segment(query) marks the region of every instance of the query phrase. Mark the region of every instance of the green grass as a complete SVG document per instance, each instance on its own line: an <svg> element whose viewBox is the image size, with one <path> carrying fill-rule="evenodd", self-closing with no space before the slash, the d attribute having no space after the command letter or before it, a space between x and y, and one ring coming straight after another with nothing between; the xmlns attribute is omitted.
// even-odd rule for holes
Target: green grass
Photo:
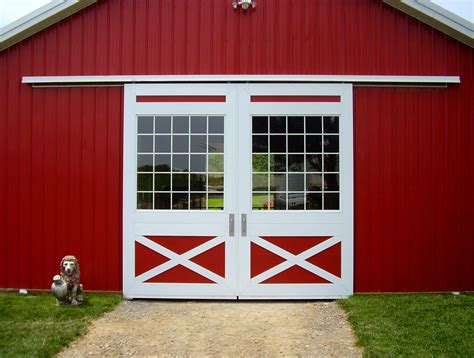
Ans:
<svg viewBox="0 0 474 358"><path fill-rule="evenodd" d="M49 294L29 294L23 297L16 293L0 293L0 357L11 356L31 356L48 357L53 355L75 338L85 333L87 327L93 319L98 317L103 313L111 310L122 300L121 295L86 293L84 303L79 306L55 306L55 299Z"/></svg>
<svg viewBox="0 0 474 358"><path fill-rule="evenodd" d="M453 356L474 357L474 295L465 294L457 296L449 294L407 294L405 295L358 295L337 302L348 312L348 318L358 338L358 345L363 347L365 356L370 357L403 356Z"/></svg>

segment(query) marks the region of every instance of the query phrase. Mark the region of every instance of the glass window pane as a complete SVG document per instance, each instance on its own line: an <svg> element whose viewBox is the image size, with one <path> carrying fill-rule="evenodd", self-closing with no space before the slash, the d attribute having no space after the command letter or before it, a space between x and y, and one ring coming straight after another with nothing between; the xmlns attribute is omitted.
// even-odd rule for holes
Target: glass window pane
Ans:
<svg viewBox="0 0 474 358"><path fill-rule="evenodd" d="M306 157L306 171L309 172L322 172L322 155L320 154L307 154Z"/></svg>
<svg viewBox="0 0 474 358"><path fill-rule="evenodd" d="M264 135L254 135L252 138L253 143L252 146L252 150L254 153L267 152L268 152L268 136Z"/></svg>
<svg viewBox="0 0 474 358"><path fill-rule="evenodd" d="M339 155L337 154L325 154L324 157L324 168L325 172L338 172L339 170Z"/></svg>
<svg viewBox="0 0 474 358"><path fill-rule="evenodd" d="M307 135L306 138L306 152L322 152L322 136L318 135Z"/></svg>
<svg viewBox="0 0 474 358"><path fill-rule="evenodd" d="M309 210L321 210L322 208L322 194L320 193L307 193L306 196L306 209Z"/></svg>
<svg viewBox="0 0 474 358"><path fill-rule="evenodd" d="M170 191L171 187L170 182L171 184L171 175L169 174L155 174L155 181L154 188L155 186L155 191Z"/></svg>
<svg viewBox="0 0 474 358"><path fill-rule="evenodd" d="M309 191L321 191L322 189L322 175L320 174L307 174L306 177L306 190Z"/></svg>
<svg viewBox="0 0 474 358"><path fill-rule="evenodd" d="M318 116L307 116L306 119L306 133L322 133L322 117Z"/></svg>
<svg viewBox="0 0 474 358"><path fill-rule="evenodd" d="M137 190L140 191L152 191L153 189L153 174L137 174Z"/></svg>
<svg viewBox="0 0 474 358"><path fill-rule="evenodd" d="M189 117L185 116L177 116L173 117L173 133L189 133Z"/></svg>
<svg viewBox="0 0 474 358"><path fill-rule="evenodd" d="M270 208L269 201L269 197L267 193L253 193L252 196L252 209L255 210L267 210Z"/></svg>
<svg viewBox="0 0 474 358"><path fill-rule="evenodd" d="M207 140L205 135L192 135L191 138L191 152L194 153L206 153L207 143L206 139Z"/></svg>
<svg viewBox="0 0 474 358"><path fill-rule="evenodd" d="M286 117L282 116L271 116L270 119L270 133L286 133Z"/></svg>
<svg viewBox="0 0 474 358"><path fill-rule="evenodd" d="M142 155L138 155L137 158L137 171L140 172L152 172L153 170L153 155L149 154L144 154Z"/></svg>
<svg viewBox="0 0 474 358"><path fill-rule="evenodd" d="M267 172L268 170L268 155L266 154L253 154L252 159L252 168L253 172Z"/></svg>
<svg viewBox="0 0 474 358"><path fill-rule="evenodd" d="M173 154L172 158L173 162L173 164L172 162L173 172L188 172L189 170L189 155L185 154Z"/></svg>
<svg viewBox="0 0 474 358"><path fill-rule="evenodd" d="M139 135L137 138L137 151L140 153L149 153L153 152L153 136L149 135Z"/></svg>
<svg viewBox="0 0 474 358"><path fill-rule="evenodd" d="M304 136L302 135L289 135L288 138L288 152L304 152Z"/></svg>
<svg viewBox="0 0 474 358"><path fill-rule="evenodd" d="M175 191L187 191L189 190L188 181L188 174L173 174L172 177L172 190Z"/></svg>
<svg viewBox="0 0 474 358"><path fill-rule="evenodd" d="M190 179L190 190L193 191L205 191L206 189L206 174L191 174Z"/></svg>
<svg viewBox="0 0 474 358"><path fill-rule="evenodd" d="M155 171L158 172L170 172L171 170L171 155L167 154L163 154L159 155L155 155Z"/></svg>
<svg viewBox="0 0 474 358"><path fill-rule="evenodd" d="M190 209L195 210L206 210L206 194L204 193L191 193L190 196Z"/></svg>
<svg viewBox="0 0 474 358"><path fill-rule="evenodd" d="M338 210L339 208L339 194L337 193L325 193L324 196L324 209L327 210Z"/></svg>
<svg viewBox="0 0 474 358"><path fill-rule="evenodd" d="M143 133L148 134L153 134L153 117L141 117L143 116L139 117L138 116L137 132L143 134Z"/></svg>
<svg viewBox="0 0 474 358"><path fill-rule="evenodd" d="M209 119L209 129L208 133L211 133L224 134L224 117L222 116L210 116Z"/></svg>
<svg viewBox="0 0 474 358"><path fill-rule="evenodd" d="M285 193L272 193L274 192L270 193L270 205L272 205L268 208L271 210L286 210L287 206L287 194Z"/></svg>
<svg viewBox="0 0 474 358"><path fill-rule="evenodd" d="M253 174L253 181L252 185L253 191L268 191L268 174Z"/></svg>
<svg viewBox="0 0 474 358"><path fill-rule="evenodd" d="M325 116L323 120L324 129L324 133L338 133L339 131L339 118L336 116Z"/></svg>
<svg viewBox="0 0 474 358"><path fill-rule="evenodd" d="M324 151L327 152L339 152L339 136L337 135L325 135L324 138Z"/></svg>
<svg viewBox="0 0 474 358"><path fill-rule="evenodd" d="M291 191L304 191L304 174L290 174L292 173L288 174L288 190Z"/></svg>
<svg viewBox="0 0 474 358"><path fill-rule="evenodd" d="M206 172L206 156L205 154L203 155L191 155L191 161L190 166L191 172Z"/></svg>
<svg viewBox="0 0 474 358"><path fill-rule="evenodd" d="M288 193L288 210L304 210L304 193Z"/></svg>
<svg viewBox="0 0 474 358"><path fill-rule="evenodd" d="M187 210L189 202L187 193L173 193L172 196L172 209L177 210Z"/></svg>
<svg viewBox="0 0 474 358"><path fill-rule="evenodd" d="M223 153L224 151L224 136L222 135L209 135L208 140L209 142L208 147L208 151L210 152Z"/></svg>
<svg viewBox="0 0 474 358"><path fill-rule="evenodd" d="M300 116L290 116L292 117L288 117L288 133L304 133L304 117Z"/></svg>
<svg viewBox="0 0 474 358"><path fill-rule="evenodd" d="M273 153L279 152L281 153L285 153L286 151L286 136L284 135L271 135L270 138L270 152Z"/></svg>
<svg viewBox="0 0 474 358"><path fill-rule="evenodd" d="M189 136L187 135L173 135L173 152L178 153L187 153L189 150Z"/></svg>
<svg viewBox="0 0 474 358"><path fill-rule="evenodd" d="M298 155L294 154L292 155L288 155L288 163L289 171L292 172L303 172L304 170L304 155Z"/></svg>
<svg viewBox="0 0 474 358"><path fill-rule="evenodd" d="M286 191L286 174L270 174L270 190L273 191Z"/></svg>
<svg viewBox="0 0 474 358"><path fill-rule="evenodd" d="M171 151L171 136L169 135L159 135L155 136L155 152L166 153L170 153Z"/></svg>
<svg viewBox="0 0 474 358"><path fill-rule="evenodd" d="M165 134L167 133L171 133L171 117L169 116L157 116L159 117L155 117L155 133L161 133Z"/></svg>
<svg viewBox="0 0 474 358"><path fill-rule="evenodd" d="M271 154L270 157L270 171L273 172L286 172L287 168L286 161L286 155L284 154Z"/></svg>
<svg viewBox="0 0 474 358"><path fill-rule="evenodd" d="M339 191L339 174L324 174L324 183L325 185L324 190L327 191Z"/></svg>
<svg viewBox="0 0 474 358"><path fill-rule="evenodd" d="M207 133L207 117L203 116L192 116L191 119L191 133Z"/></svg>
<svg viewBox="0 0 474 358"><path fill-rule="evenodd" d="M223 194L208 194L208 209L211 210L224 210L224 198Z"/></svg>
<svg viewBox="0 0 474 358"><path fill-rule="evenodd" d="M224 175L222 174L208 174L208 191L223 191L224 189Z"/></svg>
<svg viewBox="0 0 474 358"><path fill-rule="evenodd" d="M268 133L268 117L255 116L253 117L252 118L252 133Z"/></svg>
<svg viewBox="0 0 474 358"><path fill-rule="evenodd" d="M137 209L152 209L152 193L137 193Z"/></svg>
<svg viewBox="0 0 474 358"><path fill-rule="evenodd" d="M208 157L208 172L224 172L224 155L220 154L209 154Z"/></svg>
<svg viewBox="0 0 474 358"><path fill-rule="evenodd" d="M171 194L167 193L157 193L153 196L155 196L155 209L161 209L163 210L168 209L168 211L171 207Z"/></svg>

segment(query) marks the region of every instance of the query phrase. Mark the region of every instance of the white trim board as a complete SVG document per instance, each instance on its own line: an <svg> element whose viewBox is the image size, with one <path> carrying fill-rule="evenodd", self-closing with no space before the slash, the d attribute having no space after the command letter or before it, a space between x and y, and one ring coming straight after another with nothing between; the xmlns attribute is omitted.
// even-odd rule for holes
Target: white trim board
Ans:
<svg viewBox="0 0 474 358"><path fill-rule="evenodd" d="M424 85L436 85L457 84L461 83L460 76L411 76L341 75L121 75L113 76L23 76L22 83L37 86L61 86L68 85L72 86L89 85L119 85L127 83L167 83L200 82L273 82L330 83L379 84L386 84L405 85L409 84Z"/></svg>

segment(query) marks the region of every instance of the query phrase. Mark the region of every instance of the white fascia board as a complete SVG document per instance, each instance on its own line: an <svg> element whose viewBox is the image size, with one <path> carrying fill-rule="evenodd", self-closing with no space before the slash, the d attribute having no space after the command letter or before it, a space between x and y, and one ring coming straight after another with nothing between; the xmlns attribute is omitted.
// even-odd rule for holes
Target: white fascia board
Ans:
<svg viewBox="0 0 474 358"><path fill-rule="evenodd" d="M471 22L445 9L429 0L401 0L402 3L415 9L431 17L447 26L448 26L473 39L474 39L474 23Z"/></svg>
<svg viewBox="0 0 474 358"><path fill-rule="evenodd" d="M55 0L35 10L13 22L7 25L0 28L0 43L35 25L71 6L76 4L81 0Z"/></svg>
<svg viewBox="0 0 474 358"><path fill-rule="evenodd" d="M370 75L366 76L360 75L172 75L168 76L152 75L120 75L116 76L26 76L22 78L22 83L40 85L57 84L55 85L108 84L141 83L187 82L317 82L340 83L357 83L400 84L455 84L461 82L459 76L383 76Z"/></svg>

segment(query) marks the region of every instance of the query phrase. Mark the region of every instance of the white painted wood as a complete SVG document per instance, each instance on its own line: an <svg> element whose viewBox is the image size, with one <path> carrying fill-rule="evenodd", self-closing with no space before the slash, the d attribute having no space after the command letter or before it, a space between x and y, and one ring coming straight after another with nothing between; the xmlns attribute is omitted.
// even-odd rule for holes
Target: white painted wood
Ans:
<svg viewBox="0 0 474 358"><path fill-rule="evenodd" d="M352 85L310 84L291 85L285 84L250 84L239 86L239 141L240 145L239 158L239 214L247 214L247 236L239 238L239 299L287 298L335 298L346 297L353 294L353 140ZM284 115L300 114L313 115L338 115L340 130L340 183L341 203L340 210L322 211L252 211L252 200L251 115L264 113ZM332 238L298 255L294 255L264 240L260 236L332 236ZM332 284L260 284L265 280L295 264L328 280ZM305 259L339 242L342 246L342 274L339 278L305 261ZM283 263L253 278L250 278L250 248L252 242L286 259ZM253 103L249 101L251 95L337 95L341 96L341 103Z"/></svg>
<svg viewBox="0 0 474 358"><path fill-rule="evenodd" d="M296 82L361 83L388 84L452 84L461 83L460 76L399 76L355 75L120 75L116 76L113 75L109 76L24 76L21 83L37 85L55 85L114 84L137 83L196 82Z"/></svg>

